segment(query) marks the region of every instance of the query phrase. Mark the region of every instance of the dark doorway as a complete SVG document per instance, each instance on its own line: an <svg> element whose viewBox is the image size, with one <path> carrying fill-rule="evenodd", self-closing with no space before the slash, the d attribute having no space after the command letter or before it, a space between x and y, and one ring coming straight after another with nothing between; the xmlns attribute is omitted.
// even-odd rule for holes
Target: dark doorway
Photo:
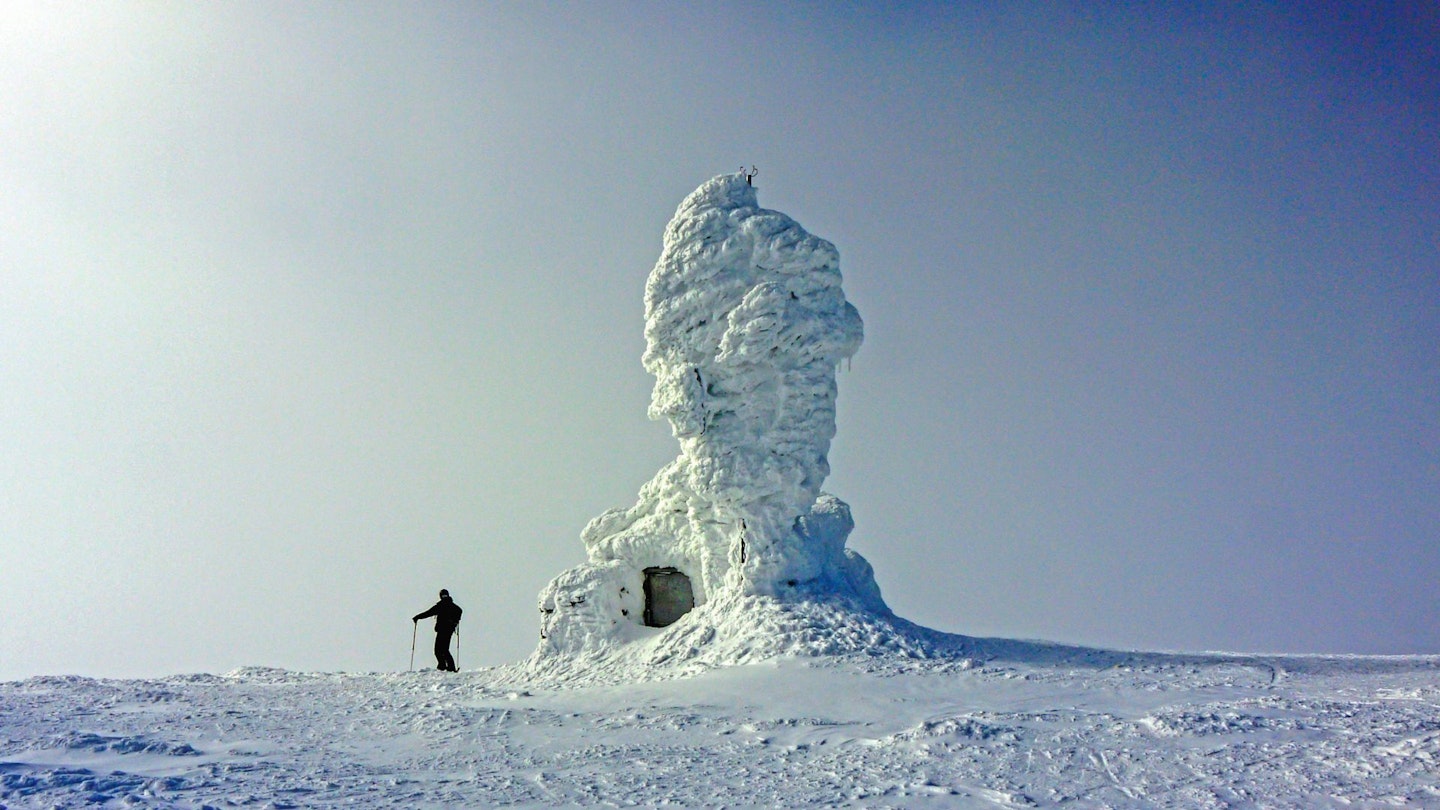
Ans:
<svg viewBox="0 0 1440 810"><path fill-rule="evenodd" d="M673 567L655 567L645 569L644 589L645 599L644 622L647 626L664 627L674 622L694 607L693 591L688 577Z"/></svg>

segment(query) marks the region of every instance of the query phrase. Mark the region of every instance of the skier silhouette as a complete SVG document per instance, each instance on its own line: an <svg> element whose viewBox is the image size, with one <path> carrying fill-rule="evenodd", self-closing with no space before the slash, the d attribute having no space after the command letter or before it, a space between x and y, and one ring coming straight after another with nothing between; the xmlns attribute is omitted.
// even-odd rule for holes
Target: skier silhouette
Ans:
<svg viewBox="0 0 1440 810"><path fill-rule="evenodd" d="M450 639L458 627L463 610L453 602L448 590L442 588L439 592L439 601L429 609L413 617L411 621L418 623L419 619L435 616L435 626L436 638L434 650L437 660L437 669L444 671L457 671L456 665L449 651Z"/></svg>

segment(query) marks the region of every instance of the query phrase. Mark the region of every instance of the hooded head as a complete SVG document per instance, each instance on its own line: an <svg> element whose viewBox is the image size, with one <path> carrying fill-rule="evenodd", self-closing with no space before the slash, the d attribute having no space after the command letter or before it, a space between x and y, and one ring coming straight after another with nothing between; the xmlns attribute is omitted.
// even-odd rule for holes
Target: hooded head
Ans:
<svg viewBox="0 0 1440 810"><path fill-rule="evenodd" d="M447 589L441 589L439 592L439 597L442 599L450 599L450 595Z"/></svg>

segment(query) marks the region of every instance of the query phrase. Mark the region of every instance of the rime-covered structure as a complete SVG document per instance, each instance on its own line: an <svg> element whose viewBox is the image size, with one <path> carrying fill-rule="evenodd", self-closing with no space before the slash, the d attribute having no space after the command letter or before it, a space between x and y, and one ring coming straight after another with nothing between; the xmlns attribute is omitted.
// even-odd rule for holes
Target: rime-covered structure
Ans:
<svg viewBox="0 0 1440 810"><path fill-rule="evenodd" d="M837 366L856 352L863 338L862 318L842 293L838 254L832 243L812 235L785 214L759 208L755 190L741 173L713 178L686 197L665 230L663 250L647 281L644 367L656 378L649 416L668 420L681 447L680 455L641 488L636 505L605 512L591 521L582 534L589 561L560 575L541 592L542 640L537 654L584 651L652 634L643 627L669 624L692 605L713 617L717 604L754 597L783 602L835 596L861 610L888 614L867 562L844 546L853 524L847 504L820 490L829 472L827 453L834 433Z"/></svg>

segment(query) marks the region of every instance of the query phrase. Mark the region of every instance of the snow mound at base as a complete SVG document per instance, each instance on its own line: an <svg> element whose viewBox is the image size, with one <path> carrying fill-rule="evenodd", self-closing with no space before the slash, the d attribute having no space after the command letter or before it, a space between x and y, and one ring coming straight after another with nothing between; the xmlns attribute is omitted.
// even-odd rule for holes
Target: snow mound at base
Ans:
<svg viewBox="0 0 1440 810"><path fill-rule="evenodd" d="M636 628L624 643L590 647L569 655L554 655L538 650L525 660L494 669L495 681L546 688L666 681L692 677L731 666L792 661L821 661L878 674L966 671L975 668L1053 668L1058 670L1123 672L1163 690L1172 679L1193 678L1194 672L1257 672L1273 684L1294 676L1370 676L1421 671L1440 673L1440 656L1314 655L1152 651L1092 647L1048 641L965 636L924 627L841 594L829 593L786 599L762 595L730 594L700 607L666 628Z"/></svg>
<svg viewBox="0 0 1440 810"><path fill-rule="evenodd" d="M964 664L979 650L974 639L921 627L887 612L873 611L866 602L841 594L829 593L786 599L763 595L728 593L700 606L672 625L662 628L632 627L625 643L587 646L567 655L554 655L541 650L511 668L525 682L559 685L653 681L689 677L714 668L776 660L824 657L852 657L895 660L947 660Z"/></svg>

